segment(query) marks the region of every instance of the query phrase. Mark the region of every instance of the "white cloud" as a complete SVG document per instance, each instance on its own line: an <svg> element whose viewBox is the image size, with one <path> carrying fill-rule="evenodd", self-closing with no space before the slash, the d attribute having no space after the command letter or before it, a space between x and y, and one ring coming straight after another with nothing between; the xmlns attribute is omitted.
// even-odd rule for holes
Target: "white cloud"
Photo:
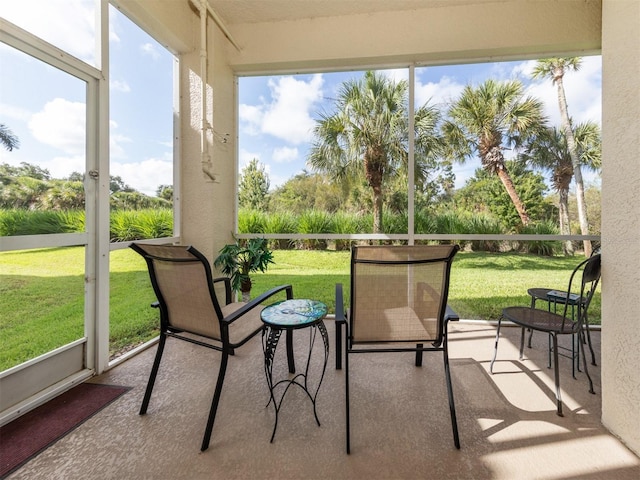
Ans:
<svg viewBox="0 0 640 480"><path fill-rule="evenodd" d="M110 139L109 137L110 145L110 159L123 159L128 158L128 156L123 145L125 143L132 143L132 139L122 134L117 132L118 127L118 123L114 120L110 120Z"/></svg>
<svg viewBox="0 0 640 480"><path fill-rule="evenodd" d="M31 117L32 113L27 110L23 108L11 105L0 103L0 110L2 113L3 118L7 118L24 121L28 121Z"/></svg>
<svg viewBox="0 0 640 480"><path fill-rule="evenodd" d="M3 0L0 4L0 15L13 23L64 50L92 64L95 57L95 2L83 0L19 0L9 1Z"/></svg>
<svg viewBox="0 0 640 480"><path fill-rule="evenodd" d="M126 184L141 192L154 197L156 190L159 185L169 185L173 184L173 165L171 160L163 159L149 158L141 162L131 163L127 163L111 162L110 174L113 176L120 176Z"/></svg>
<svg viewBox="0 0 640 480"><path fill-rule="evenodd" d="M409 75L409 70L406 68L401 68L399 69L379 70L378 73L380 73L395 83L397 83L403 80L408 81Z"/></svg>
<svg viewBox="0 0 640 480"><path fill-rule="evenodd" d="M130 87L126 81L122 80L111 80L110 83L110 89L113 91L117 91L125 93L129 93L131 91Z"/></svg>
<svg viewBox="0 0 640 480"><path fill-rule="evenodd" d="M510 76L506 75L505 74L505 78L519 78L523 81L530 81L533 70L538 60L529 60L527 61L518 63L512 68Z"/></svg>
<svg viewBox="0 0 640 480"><path fill-rule="evenodd" d="M145 43L140 46L140 50L141 50L143 54L150 56L152 59L156 60L161 57L160 56L160 52L158 52L157 47L151 43Z"/></svg>
<svg viewBox="0 0 640 480"><path fill-rule="evenodd" d="M28 124L31 133L37 140L47 145L57 148L70 155L85 155L86 128L85 103L73 102L60 98L56 98L45 104L42 111L34 114Z"/></svg>
<svg viewBox="0 0 640 480"><path fill-rule="evenodd" d="M239 171L245 168L255 157L259 162L261 158L261 154L247 151L242 148L239 152Z"/></svg>
<svg viewBox="0 0 640 480"><path fill-rule="evenodd" d="M44 163L40 166L48 170L53 178L65 178L74 172L83 172L86 170L85 163L85 159L84 155L76 155L78 156L60 157L55 157L50 161Z"/></svg>
<svg viewBox="0 0 640 480"><path fill-rule="evenodd" d="M263 107L252 105L240 104L238 112L239 115L240 127L243 132L253 136L260 134L262 120L264 116Z"/></svg>
<svg viewBox="0 0 640 480"><path fill-rule="evenodd" d="M274 149L272 156L273 160L277 163L289 163L298 160L299 153L297 148L284 147L280 147Z"/></svg>
<svg viewBox="0 0 640 480"><path fill-rule="evenodd" d="M289 174L285 175L273 174L269 173L269 166L267 166L267 172L269 175L270 187L270 191L273 191L278 188L285 184L288 180L298 172L292 172L290 176Z"/></svg>
<svg viewBox="0 0 640 480"><path fill-rule="evenodd" d="M111 133L110 138L110 159L120 159L129 158L122 143L131 143L132 141L130 138L124 135L115 133Z"/></svg>
<svg viewBox="0 0 640 480"><path fill-rule="evenodd" d="M19 149L12 152L8 152L4 150L0 150L0 163L6 163L13 166L19 166L23 162L30 163L48 171L51 175L51 177L60 179L68 177L73 172L83 172L86 170L85 163L85 159L83 155L67 156L59 156L51 158L41 159L34 160L33 156L23 154Z"/></svg>
<svg viewBox="0 0 640 480"><path fill-rule="evenodd" d="M416 77L415 98L416 104L422 106L429 100L430 105L440 106L454 99L462 92L464 85L456 82L450 77L444 76L440 78L438 83L429 82L425 84L421 84Z"/></svg>
<svg viewBox="0 0 640 480"><path fill-rule="evenodd" d="M321 74L315 74L309 82L296 79L291 76L280 77L268 81L272 99L271 103L264 102L259 106L240 105L239 110L240 117L244 131L255 134L259 132L266 133L292 144L299 144L310 141L315 123L310 113L312 109L322 98L323 78Z"/></svg>

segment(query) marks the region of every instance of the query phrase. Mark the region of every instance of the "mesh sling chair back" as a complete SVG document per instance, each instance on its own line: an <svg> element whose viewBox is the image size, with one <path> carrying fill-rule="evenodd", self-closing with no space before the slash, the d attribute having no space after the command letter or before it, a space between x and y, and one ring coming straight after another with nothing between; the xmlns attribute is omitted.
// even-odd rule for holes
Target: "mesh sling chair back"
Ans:
<svg viewBox="0 0 640 480"><path fill-rule="evenodd" d="M356 353L416 352L415 365L421 367L423 351L443 351L445 378L455 447L460 448L447 349L447 323L451 320L458 320L458 316L447 305L451 264L456 253L460 248L456 245L430 246L353 246L351 260L351 285L350 308L344 313L342 284L336 285L336 369L342 369L342 329L346 330L345 354L346 432L346 451L350 454L349 356Z"/></svg>
<svg viewBox="0 0 640 480"><path fill-rule="evenodd" d="M525 340L525 330L529 329L548 333L552 338L551 350L552 348L557 411L557 416L563 416L558 363L558 335L572 335L582 336L587 318L587 313L601 276L601 254L596 254L581 262L573 271L570 277L565 299L561 306L562 313L557 313L532 307L525 307L517 306L504 309L498 323L493 357L490 366L490 371L493 375L493 367L496 359L501 323L504 318L522 327L519 359L522 360ZM589 392L594 394L593 383L588 371L586 355L581 355L584 369L589 382ZM583 301L575 302L571 301L571 295L577 295ZM572 307L576 310L575 318L572 312ZM581 278L578 286L578 278Z"/></svg>
<svg viewBox="0 0 640 480"><path fill-rule="evenodd" d="M167 338L172 337L222 352L218 377L201 447L202 452L208 448L228 362L229 355L233 355L235 349L243 345L261 331L263 325L260 318L261 303L276 294L285 295L287 299L293 298L292 285L283 285L272 289L249 302L232 302L230 278L226 277L213 279L210 265L202 253L190 246L138 244L134 243L130 246L146 260L152 286L157 298L160 315L160 333L157 351L147 385L140 411L141 416L146 413L157 375ZM218 282L224 286L225 298L224 303L219 302L214 287Z"/></svg>

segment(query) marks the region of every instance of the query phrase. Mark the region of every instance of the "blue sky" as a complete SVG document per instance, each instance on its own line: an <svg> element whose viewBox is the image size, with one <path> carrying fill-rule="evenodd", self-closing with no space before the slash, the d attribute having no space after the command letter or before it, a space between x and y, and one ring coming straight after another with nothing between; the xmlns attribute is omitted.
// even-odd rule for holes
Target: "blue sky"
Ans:
<svg viewBox="0 0 640 480"><path fill-rule="evenodd" d="M110 84L111 174L121 176L128 185L153 196L158 185L172 183L173 73L173 56L115 9L110 7ZM83 82L0 43L0 122L9 126L22 142L20 148L11 152L0 150L0 163L18 164L23 161L36 164L48 169L54 178L61 178L75 171L84 171L84 116L85 94ZM265 165L273 188L305 169L305 157L312 138L311 132L319 112L330 111L338 88L343 81L361 76L363 72L341 72L291 76L241 77L239 83L239 117L238 159L240 170L254 157ZM89 63L94 64L94 0L1 0L0 15ZM430 98L432 103L440 104L455 97L467 83L477 84L491 77L499 79L520 78L527 86L528 92L542 100L551 123L558 125L559 119L556 91L550 81L532 83L528 76L535 61L416 68L416 104L422 104ZM584 57L581 71L564 76L570 113L576 122L591 120L601 123L601 57ZM479 167L478 161L453 167L458 187ZM408 78L408 69L385 70L394 79Z"/></svg>
<svg viewBox="0 0 640 480"><path fill-rule="evenodd" d="M126 184L153 196L159 184L172 184L173 132L173 56L165 49L114 8L110 6L110 173L122 177ZM54 178L62 178L74 171L85 172L85 113L86 95L84 82L0 43L0 123L7 124L20 139L20 148L10 152L0 149L0 162L16 165L26 161L48 169ZM94 66L95 32L93 22L94 2L90 0L1 0L0 15ZM41 8L43 13L36 17L30 13Z"/></svg>

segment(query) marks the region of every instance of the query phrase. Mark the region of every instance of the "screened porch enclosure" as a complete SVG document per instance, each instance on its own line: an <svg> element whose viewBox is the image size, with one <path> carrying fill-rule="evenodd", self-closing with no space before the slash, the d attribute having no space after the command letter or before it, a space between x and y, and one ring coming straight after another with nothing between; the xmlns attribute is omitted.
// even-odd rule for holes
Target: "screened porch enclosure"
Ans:
<svg viewBox="0 0 640 480"><path fill-rule="evenodd" d="M628 48L629 41L637 41L640 24L640 7L634 0L573 1L557 2L479 1L341 2L340 7L330 2L257 2L241 3L218 0L191 1L118 0L111 3L177 57L175 92L180 92L176 102L174 137L175 232L171 240L196 245L210 259L237 233L238 129L237 76L400 67L412 69L432 65L561 56L602 55L603 75L602 130L603 134L602 229L603 278L602 285L602 324L608 335L603 336L601 370L602 424L635 452L639 452L638 413L632 406L640 403L640 380L637 368L640 337L634 321L636 291L640 288L633 266L638 264L640 247L637 241L638 217L619 206L638 204L640 192L625 187L640 178L640 166L630 147L637 144L640 114L635 87L635 71L640 63L640 53ZM83 237L58 237L52 246L49 242L30 244L34 248L54 246L86 245L91 282L86 283L85 325L87 346L80 361L88 376L107 372L118 363L109 364L109 253L127 245L109 245L109 132L107 112L109 71L106 66L87 66L76 59L63 56L73 68L86 74L88 124L87 161L99 175L89 208L96 212ZM23 35L2 18L2 40L25 49L47 51L39 39ZM32 406L79 381L70 375L53 388L34 393L29 401ZM103 20L99 37L106 55L108 2L96 1ZM2 252L19 249L21 239L2 238ZM448 240L435 235L417 240Z"/></svg>

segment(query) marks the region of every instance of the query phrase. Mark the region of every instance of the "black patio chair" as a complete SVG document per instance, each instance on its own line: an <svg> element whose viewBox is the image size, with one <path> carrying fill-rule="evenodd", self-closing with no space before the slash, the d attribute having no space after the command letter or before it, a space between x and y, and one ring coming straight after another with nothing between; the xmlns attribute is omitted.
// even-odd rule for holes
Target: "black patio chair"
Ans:
<svg viewBox="0 0 640 480"><path fill-rule="evenodd" d="M447 305L450 271L453 258L459 249L458 245L422 246L356 246L352 247L350 309L344 312L342 284L336 285L336 369L342 369L342 328L346 330L345 355L346 432L346 451L350 453L349 355L359 353L415 352L415 366L421 366L423 351L438 351L443 353L445 378L455 447L460 447L448 356L447 339L448 321L460 319Z"/></svg>
<svg viewBox="0 0 640 480"><path fill-rule="evenodd" d="M600 279L601 271L601 257L599 253L581 262L572 272L564 301L562 301L562 314L530 307L515 306L504 309L498 323L494 352L489 371L493 374L493 368L497 353L501 323L504 318L522 327L520 350L520 361L523 357L526 329L545 332L549 334L552 340L551 349L553 355L557 410L558 416L563 416L558 363L558 335L582 335L587 317L587 312ZM582 355L583 366L589 382L589 392L594 394L593 383L588 371L586 355ZM581 271L581 280L579 289L574 288L574 281ZM577 314L575 320L570 313L572 308L576 308ZM573 302L576 298L585 300Z"/></svg>
<svg viewBox="0 0 640 480"><path fill-rule="evenodd" d="M208 448L223 385L229 356L234 354L234 350L247 342L263 329L263 324L260 318L261 303L279 293L285 291L287 300L293 298L292 285L283 285L270 290L247 303L243 302L232 302L230 278L226 277L213 279L210 265L202 253L190 246L140 244L132 243L131 248L145 258L160 312L160 336L156 354L139 414L146 414L167 338L172 337L222 352L222 356L216 385L201 447L202 452ZM222 304L218 299L214 287L216 283L224 284L225 300ZM289 357L289 369L294 368ZM291 339L287 338L289 348Z"/></svg>
<svg viewBox="0 0 640 480"><path fill-rule="evenodd" d="M575 310L578 303L583 303L587 300L575 293L570 294L566 291L549 288L530 288L527 292L531 298L531 308L535 308L538 301L547 302L547 309L551 310L552 305L556 313L558 306L563 306L566 300L571 307L572 320L575 320ZM585 310L584 327L583 333L579 336L575 334L572 340L571 357L574 362L572 365L572 372L574 379L576 369L580 371L579 365L581 345L588 345L591 355L591 364L597 366L594 350L592 344L588 317ZM549 353L548 366L551 367L552 347L552 340L549 335ZM600 244L596 243L592 252L591 256L600 254ZM527 347L532 349L532 344L533 330L530 330Z"/></svg>

